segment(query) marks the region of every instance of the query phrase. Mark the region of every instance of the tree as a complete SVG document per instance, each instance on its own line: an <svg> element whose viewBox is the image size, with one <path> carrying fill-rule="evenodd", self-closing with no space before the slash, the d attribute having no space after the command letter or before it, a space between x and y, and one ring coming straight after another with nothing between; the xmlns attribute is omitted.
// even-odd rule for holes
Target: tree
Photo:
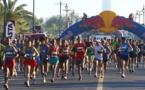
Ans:
<svg viewBox="0 0 145 90"><path fill-rule="evenodd" d="M22 30L28 30L31 28L27 28L31 26L26 24L28 23L24 20L27 18L27 19L31 19L32 17L32 13L27 10L24 9L24 7L28 6L26 4L22 4L16 7L16 4L18 0L10 0L6 1L8 0L3 0L3 5L1 2L0 5L1 10L2 9L4 9L5 6L6 10L6 20L15 20L15 25L16 25L15 29L16 27L16 32L19 33L21 29ZM4 10L3 10L0 12L0 20L3 21L4 17ZM25 27L26 26L28 27Z"/></svg>
<svg viewBox="0 0 145 90"><path fill-rule="evenodd" d="M47 20L46 21L44 25L45 27L45 31L49 32L47 33L52 33L53 30L59 30L60 28L61 31L66 29L66 17L62 17L60 21L59 17L55 16L53 16L51 17ZM60 22L61 22L61 23L60 24ZM59 28L59 26L60 26L60 27Z"/></svg>

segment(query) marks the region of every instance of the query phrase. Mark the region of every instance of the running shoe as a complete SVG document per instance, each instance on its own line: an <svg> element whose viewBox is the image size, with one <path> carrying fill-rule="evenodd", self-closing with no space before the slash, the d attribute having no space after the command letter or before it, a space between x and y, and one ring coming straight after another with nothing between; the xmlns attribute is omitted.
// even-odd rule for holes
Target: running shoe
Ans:
<svg viewBox="0 0 145 90"><path fill-rule="evenodd" d="M42 81L44 83L46 83L46 79L44 77Z"/></svg>
<svg viewBox="0 0 145 90"><path fill-rule="evenodd" d="M133 72L135 72L134 68L132 71Z"/></svg>
<svg viewBox="0 0 145 90"><path fill-rule="evenodd" d="M124 78L125 78L125 74L122 74L121 77Z"/></svg>
<svg viewBox="0 0 145 90"><path fill-rule="evenodd" d="M99 76L96 74L93 76L97 78Z"/></svg>
<svg viewBox="0 0 145 90"><path fill-rule="evenodd" d="M81 81L82 79L82 75L81 78L80 76L78 80Z"/></svg>
<svg viewBox="0 0 145 90"><path fill-rule="evenodd" d="M64 76L64 79L67 80L67 76Z"/></svg>
<svg viewBox="0 0 145 90"><path fill-rule="evenodd" d="M30 87L30 84L29 83L25 81L25 83L26 87Z"/></svg>
<svg viewBox="0 0 145 90"><path fill-rule="evenodd" d="M54 79L51 79L51 83L55 82L54 81Z"/></svg>
<svg viewBox="0 0 145 90"><path fill-rule="evenodd" d="M62 75L61 79L64 79L64 76Z"/></svg>
<svg viewBox="0 0 145 90"><path fill-rule="evenodd" d="M75 74L76 73L72 72L72 75L75 76Z"/></svg>
<svg viewBox="0 0 145 90"><path fill-rule="evenodd" d="M7 84L4 85L5 90L8 90L9 88Z"/></svg>

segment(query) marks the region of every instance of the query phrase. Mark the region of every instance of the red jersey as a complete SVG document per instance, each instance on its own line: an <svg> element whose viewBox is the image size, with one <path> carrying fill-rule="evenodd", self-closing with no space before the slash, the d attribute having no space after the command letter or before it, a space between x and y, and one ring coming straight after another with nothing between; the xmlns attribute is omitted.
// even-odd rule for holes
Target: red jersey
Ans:
<svg viewBox="0 0 145 90"><path fill-rule="evenodd" d="M85 44L83 43L79 43L81 44L75 44L76 53L75 58L78 59L83 59L84 58L85 50Z"/></svg>
<svg viewBox="0 0 145 90"><path fill-rule="evenodd" d="M62 48L61 55L62 57L66 57L69 56L69 48L70 47L66 46Z"/></svg>
<svg viewBox="0 0 145 90"><path fill-rule="evenodd" d="M58 46L54 47L51 47L50 52L52 57L55 57L59 55L59 50Z"/></svg>

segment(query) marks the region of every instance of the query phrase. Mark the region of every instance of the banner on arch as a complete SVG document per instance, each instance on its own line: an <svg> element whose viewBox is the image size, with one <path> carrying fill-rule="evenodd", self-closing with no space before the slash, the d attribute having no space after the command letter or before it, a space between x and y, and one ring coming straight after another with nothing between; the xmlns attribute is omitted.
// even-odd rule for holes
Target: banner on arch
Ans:
<svg viewBox="0 0 145 90"><path fill-rule="evenodd" d="M5 36L8 37L12 38L13 41L15 38L15 21L13 20L8 20L6 23L6 25Z"/></svg>

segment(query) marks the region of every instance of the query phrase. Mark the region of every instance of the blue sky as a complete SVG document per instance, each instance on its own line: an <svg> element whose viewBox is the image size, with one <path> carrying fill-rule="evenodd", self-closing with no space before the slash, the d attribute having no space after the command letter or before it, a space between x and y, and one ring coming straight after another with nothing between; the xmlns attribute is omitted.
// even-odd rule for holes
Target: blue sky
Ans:
<svg viewBox="0 0 145 90"><path fill-rule="evenodd" d="M72 10L74 9L76 14L77 13L80 15L78 16L82 16L84 12L87 13L88 16L92 16L97 15L102 11L102 0L61 0L64 4L66 3L68 4L68 8ZM137 10L141 10L143 9L143 5L145 5L145 0L111 0L111 10L115 12L119 15L122 16L129 17L127 16L131 13L136 13ZM55 4L60 2L60 0L35 0L35 14L38 18L43 17L45 19L50 17L54 15L59 15L59 5L55 5ZM33 0L18 0L17 6L18 5L19 5L23 3L27 4L27 5L26 9L30 11L33 11ZM63 11L64 8L65 10L65 5L62 6L62 14L65 15L65 11ZM141 17L142 20L143 16L143 14ZM140 21L143 22L143 20ZM138 22L138 19L137 20Z"/></svg>

